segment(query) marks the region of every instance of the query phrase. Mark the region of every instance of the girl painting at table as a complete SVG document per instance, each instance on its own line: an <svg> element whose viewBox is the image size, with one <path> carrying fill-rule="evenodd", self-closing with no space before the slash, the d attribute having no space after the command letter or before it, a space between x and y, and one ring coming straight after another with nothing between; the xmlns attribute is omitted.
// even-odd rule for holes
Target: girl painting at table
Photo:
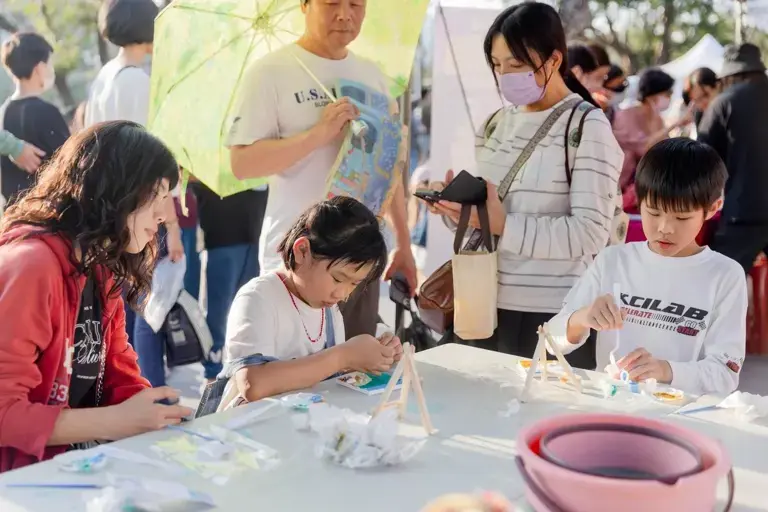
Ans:
<svg viewBox="0 0 768 512"><path fill-rule="evenodd" d="M691 139L668 139L653 146L640 162L636 176L636 186L644 231L648 241L609 247L599 254L594 263L568 294L561 312L548 323L549 330L565 353L581 345L593 329L598 332L596 355L599 369L608 367L620 329L619 345L614 355L617 368L611 371L627 371L631 380L641 382L651 378L687 392L727 395L737 388L745 351L747 292L744 272L736 262L696 243L695 239L703 223L718 211L727 175L725 167L717 153L708 146ZM610 295L617 283L621 297Z"/></svg>
<svg viewBox="0 0 768 512"><path fill-rule="evenodd" d="M178 167L168 148L133 122L117 122L97 125L70 138L42 172L36 185L5 213L0 230L0 426L0 471L10 470L53 457L76 444L116 440L177 423L192 412L184 407L160 405L156 402L177 399L177 393L167 388L149 389L149 383L141 377L135 353L127 342L121 287L126 286L128 300L135 305L149 288L155 249L153 244L159 223L164 220L164 200L178 180Z"/></svg>
<svg viewBox="0 0 768 512"><path fill-rule="evenodd" d="M363 204L351 198L336 197L317 204L304 212L277 248L283 260L283 268L250 281L237 293L228 318L223 378L234 376L219 405L220 410L243 401L252 401L286 392L311 387L337 373L348 370L387 372L402 353L401 341L390 333L382 333L378 339L369 335L360 335L345 341L344 323L338 306L356 287L379 279L387 263L387 250L378 220Z"/></svg>

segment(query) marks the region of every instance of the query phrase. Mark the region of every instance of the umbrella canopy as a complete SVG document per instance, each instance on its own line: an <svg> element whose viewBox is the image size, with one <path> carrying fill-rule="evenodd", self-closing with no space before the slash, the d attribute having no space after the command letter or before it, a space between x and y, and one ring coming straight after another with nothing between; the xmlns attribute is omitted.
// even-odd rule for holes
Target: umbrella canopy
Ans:
<svg viewBox="0 0 768 512"><path fill-rule="evenodd" d="M183 167L219 195L226 196L262 184L266 179L239 181L233 176L225 141L237 90L248 65L284 45L295 41L304 32L304 19L299 0L260 0L238 1L203 0L176 0L161 12L156 21L149 119L148 128L170 147ZM361 34L349 48L358 55L377 63L390 82L390 92L395 98L405 91L429 0L369 0Z"/></svg>

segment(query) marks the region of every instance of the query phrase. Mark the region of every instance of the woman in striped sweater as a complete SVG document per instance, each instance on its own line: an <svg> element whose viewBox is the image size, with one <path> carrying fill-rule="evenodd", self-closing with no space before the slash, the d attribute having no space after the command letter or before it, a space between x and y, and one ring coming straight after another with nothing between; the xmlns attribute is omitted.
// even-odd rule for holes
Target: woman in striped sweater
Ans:
<svg viewBox="0 0 768 512"><path fill-rule="evenodd" d="M607 245L616 203L617 183L623 159L623 154L602 111L581 105L579 95L567 88L564 79L568 73L566 39L560 18L552 7L542 3L526 2L506 9L493 23L484 42L486 57L501 92L512 105L504 108L487 122L476 140L477 174L490 182L488 205L492 232L498 236L498 328L491 338L474 342L477 346L526 357L532 357L537 341L537 328L558 312L568 291L588 267L597 253ZM506 196L500 200L496 188L510 171L528 143L555 110L563 111L515 176ZM568 358L577 367L593 369L595 364L594 339ZM441 201L431 209L455 222L458 218L461 205ZM453 177L450 171L445 182L434 183L433 188L440 189ZM472 227L480 227L473 212Z"/></svg>

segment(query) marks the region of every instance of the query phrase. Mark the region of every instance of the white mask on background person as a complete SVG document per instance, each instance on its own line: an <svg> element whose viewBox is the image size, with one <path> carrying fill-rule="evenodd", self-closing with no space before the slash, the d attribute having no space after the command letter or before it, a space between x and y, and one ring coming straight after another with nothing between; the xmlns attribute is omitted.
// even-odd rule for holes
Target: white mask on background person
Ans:
<svg viewBox="0 0 768 512"><path fill-rule="evenodd" d="M43 88L44 92L50 90L54 87L56 75L54 66L52 60L49 59L45 66L44 73Z"/></svg>
<svg viewBox="0 0 768 512"><path fill-rule="evenodd" d="M669 108L671 100L668 96L662 95L657 97L654 101L654 108L657 113L661 114Z"/></svg>
<svg viewBox="0 0 768 512"><path fill-rule="evenodd" d="M626 91L621 91L623 92L619 92L613 93L613 95L609 102L610 106L614 106L615 107L619 105L623 102L626 97Z"/></svg>

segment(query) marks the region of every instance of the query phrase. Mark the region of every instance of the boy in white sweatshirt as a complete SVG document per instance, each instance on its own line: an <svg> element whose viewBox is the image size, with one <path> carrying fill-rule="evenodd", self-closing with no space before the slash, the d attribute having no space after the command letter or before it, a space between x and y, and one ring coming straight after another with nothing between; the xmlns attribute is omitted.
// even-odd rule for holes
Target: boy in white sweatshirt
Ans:
<svg viewBox="0 0 768 512"><path fill-rule="evenodd" d="M690 393L729 394L737 388L745 351L747 299L746 278L740 265L727 257L698 245L695 239L703 224L719 210L727 173L724 164L716 152L702 143L681 138L662 141L649 150L638 166L635 182L644 232L648 241L609 247L599 254L592 265L567 295L562 311L548 323L549 331L564 353L571 352L585 342L592 328L598 332L596 355L599 370L608 367L619 331L620 344L615 354L618 371L626 370L632 380L639 382L652 378ZM622 297L613 297L612 291L617 283Z"/></svg>

